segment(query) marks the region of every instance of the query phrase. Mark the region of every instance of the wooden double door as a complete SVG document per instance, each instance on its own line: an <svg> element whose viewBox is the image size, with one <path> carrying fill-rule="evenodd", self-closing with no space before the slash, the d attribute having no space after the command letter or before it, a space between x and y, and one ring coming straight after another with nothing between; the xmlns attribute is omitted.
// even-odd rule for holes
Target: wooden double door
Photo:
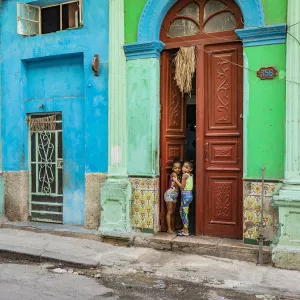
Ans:
<svg viewBox="0 0 300 300"><path fill-rule="evenodd" d="M242 114L243 110L243 65L242 44L237 42L222 44L196 46L196 140L196 167L195 196L196 234L232 238L242 238L242 202L243 128ZM175 157L185 158L186 130L186 109L185 96L179 92L174 81L173 58L174 52L167 50L162 53L161 62L161 151L160 163L161 187L160 217L161 229L165 230L165 204L163 198L163 194L167 187L169 175L171 171L172 162Z"/></svg>

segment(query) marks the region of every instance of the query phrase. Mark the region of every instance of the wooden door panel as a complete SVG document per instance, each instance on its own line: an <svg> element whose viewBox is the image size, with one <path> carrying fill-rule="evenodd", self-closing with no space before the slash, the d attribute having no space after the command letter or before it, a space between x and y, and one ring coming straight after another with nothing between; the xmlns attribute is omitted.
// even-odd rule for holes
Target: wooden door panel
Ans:
<svg viewBox="0 0 300 300"><path fill-rule="evenodd" d="M240 43L231 43L233 44L212 45L205 47L204 62L205 73L204 96L204 128L203 132L204 150L204 168L203 173L204 179L203 208L204 212L203 217L203 233L206 235L223 237L242 238L242 120L240 117L242 113L242 103L243 99L242 86L243 69L237 65L242 65L242 47Z"/></svg>
<svg viewBox="0 0 300 300"><path fill-rule="evenodd" d="M186 115L186 106L184 98L176 86L174 79L174 73L172 60L173 58L173 53L169 52L163 51L161 58L161 119L160 142L161 146L160 161L160 174L161 178L160 193L160 223L162 232L166 230L166 219L165 221L166 209L164 199L164 194L168 186L168 182L172 169L172 163L175 157L183 160L185 155Z"/></svg>
<svg viewBox="0 0 300 300"><path fill-rule="evenodd" d="M208 165L215 165L219 167L229 166L229 167L233 165L238 163L238 140L228 141L222 141L215 140L217 141L211 141L208 145Z"/></svg>
<svg viewBox="0 0 300 300"><path fill-rule="evenodd" d="M220 46L212 46L205 48L209 53L206 52L207 79L205 102L205 106L208 110L206 121L206 134L225 134L227 137L229 133L238 135L240 134L238 126L238 96L237 85L238 67L232 64L238 62L238 48L230 46L225 51L223 45Z"/></svg>
<svg viewBox="0 0 300 300"><path fill-rule="evenodd" d="M173 160L176 158L181 158L183 159L185 155L185 141L183 141L180 139L171 139L167 138L166 141L166 156L167 162L166 160L167 166L173 167L172 166Z"/></svg>
<svg viewBox="0 0 300 300"><path fill-rule="evenodd" d="M224 237L236 237L236 231L235 227L239 225L238 211L239 183L239 176L227 176L229 175L220 176L219 173L210 173L206 178L206 186L208 191L207 196L208 207L205 216L205 220L206 224L205 229L205 235Z"/></svg>

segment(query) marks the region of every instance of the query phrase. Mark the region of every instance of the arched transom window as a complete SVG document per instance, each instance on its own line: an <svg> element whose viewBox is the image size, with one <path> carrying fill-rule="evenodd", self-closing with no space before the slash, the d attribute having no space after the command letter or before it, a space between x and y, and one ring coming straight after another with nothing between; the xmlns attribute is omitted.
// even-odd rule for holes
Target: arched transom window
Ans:
<svg viewBox="0 0 300 300"><path fill-rule="evenodd" d="M163 41L167 39L172 39L180 37L195 37L215 35L234 34L235 29L243 27L242 16L239 8L233 0L179 0L177 4L171 9L164 20L161 32L161 38Z"/></svg>

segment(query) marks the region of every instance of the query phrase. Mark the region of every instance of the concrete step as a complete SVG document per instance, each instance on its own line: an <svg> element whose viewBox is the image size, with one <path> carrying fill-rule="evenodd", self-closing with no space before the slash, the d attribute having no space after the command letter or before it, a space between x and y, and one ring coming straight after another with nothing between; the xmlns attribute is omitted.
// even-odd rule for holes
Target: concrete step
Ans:
<svg viewBox="0 0 300 300"><path fill-rule="evenodd" d="M257 262L258 254L258 246L244 244L242 240L226 239L203 236L181 237L164 233L159 233L149 237L143 237L139 236L135 238L134 246L144 247L148 247L159 250L164 250L187 253L190 254L213 256L217 257L233 259L242 261ZM265 265L271 263L271 254L270 247L263 246L263 261Z"/></svg>

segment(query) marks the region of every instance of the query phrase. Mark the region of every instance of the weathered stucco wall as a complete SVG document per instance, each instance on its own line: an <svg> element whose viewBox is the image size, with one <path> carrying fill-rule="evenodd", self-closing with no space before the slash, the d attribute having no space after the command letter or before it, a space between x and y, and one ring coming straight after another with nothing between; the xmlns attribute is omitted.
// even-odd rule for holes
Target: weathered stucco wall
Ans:
<svg viewBox="0 0 300 300"><path fill-rule="evenodd" d="M148 59L140 59L127 62L127 103L129 112L127 117L128 135L128 171L130 175L151 176L158 174L159 148L159 75L159 61L153 57Z"/></svg>
<svg viewBox="0 0 300 300"><path fill-rule="evenodd" d="M9 172L4 172L5 196L5 212L8 219L12 221L28 221L29 216L29 212L28 203L29 196L28 192L29 176L27 171L23 171L17 172L7 171Z"/></svg>
<svg viewBox="0 0 300 300"><path fill-rule="evenodd" d="M106 174L96 173L86 173L85 176L86 197L85 200L85 222L84 224L86 228L91 229L98 229L100 225L100 216L101 212L100 197L100 186L106 179Z"/></svg>
<svg viewBox="0 0 300 300"><path fill-rule="evenodd" d="M283 178L284 174L285 132L285 104L286 82L285 69L286 47L285 43L278 45L270 45L255 47L249 47L244 50L248 60L249 66L248 79L249 77L249 95L247 111L247 155L245 158L247 161L247 173L245 169L245 178L261 178L261 167L266 166L265 174L266 178L278 179ZM254 71L266 66L274 66L279 72L278 76L272 80L260 80Z"/></svg>
<svg viewBox="0 0 300 300"><path fill-rule="evenodd" d="M287 19L287 0L261 0L261 4L262 3L265 16L265 25L280 24L286 23Z"/></svg>
<svg viewBox="0 0 300 300"><path fill-rule="evenodd" d="M1 40L3 45L2 50L2 107L3 169L9 171L28 170L28 128L25 122L27 113L62 112L63 120L64 192L64 223L84 225L85 205L85 172L107 172L108 108L108 82L108 0L98 0L95 6L94 0L83 0L83 16L84 24L82 28L67 30L38 36L24 37L17 34L16 0L3 1ZM95 77L91 69L92 57L97 53L100 57L101 64L99 77ZM44 108L39 107L44 104Z"/></svg>
<svg viewBox="0 0 300 300"><path fill-rule="evenodd" d="M0 216L3 216L5 213L5 209L4 190L4 180L2 172L2 140L1 135L2 133L0 128L0 130L0 175ZM2 59L0 55L0 115L2 115L1 110L2 112L2 105L1 107L2 100L1 81L2 81L1 62ZM1 34L1 26L2 8L2 0L0 0L0 36ZM1 129L2 127L2 118L0 118L0 127ZM2 45L1 42L1 38L0 41L0 53L1 55L1 49Z"/></svg>
<svg viewBox="0 0 300 300"><path fill-rule="evenodd" d="M144 7L147 1L148 0L124 0L125 10L125 43L128 44L136 42L137 38L137 33L139 20Z"/></svg>

